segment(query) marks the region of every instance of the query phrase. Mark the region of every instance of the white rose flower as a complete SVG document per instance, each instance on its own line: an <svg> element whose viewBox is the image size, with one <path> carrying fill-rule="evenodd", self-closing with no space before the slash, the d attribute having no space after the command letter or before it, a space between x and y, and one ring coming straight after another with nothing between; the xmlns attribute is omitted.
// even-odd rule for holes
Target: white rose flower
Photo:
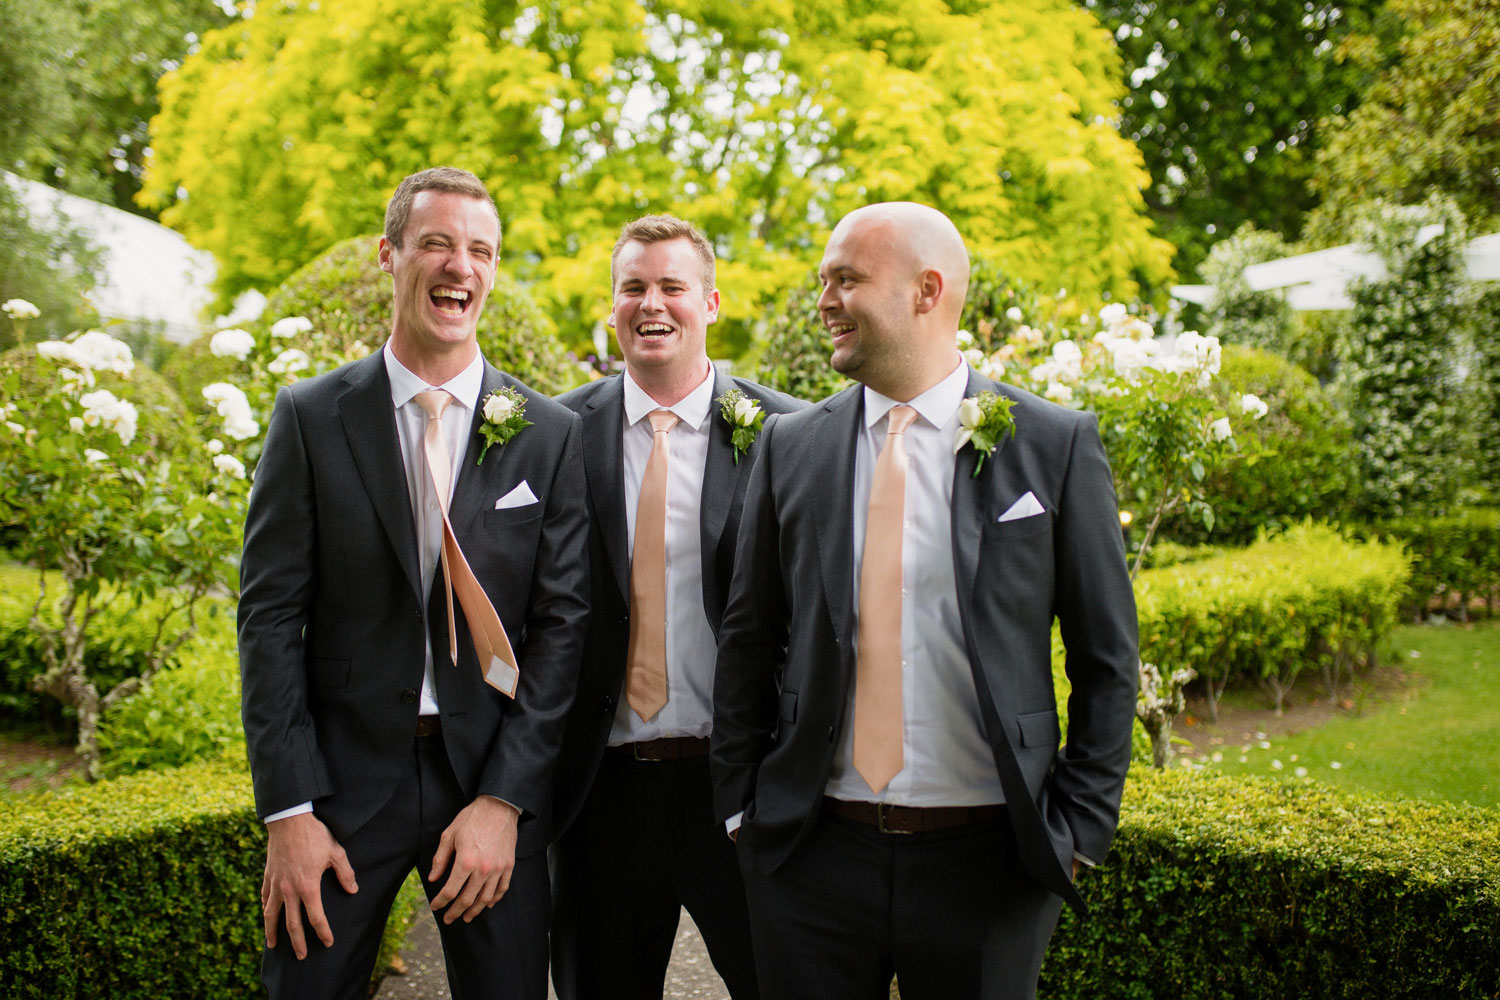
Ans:
<svg viewBox="0 0 1500 1000"><path fill-rule="evenodd" d="M1053 362L1055 363L1059 381L1074 382L1081 378L1082 352L1078 345L1073 340L1064 340L1054 345L1052 352Z"/></svg>
<svg viewBox="0 0 1500 1000"><path fill-rule="evenodd" d="M1054 382L1048 385L1043 395L1048 399L1060 404L1066 404L1073 399L1073 389L1068 385Z"/></svg>
<svg viewBox="0 0 1500 1000"><path fill-rule="evenodd" d="M26 434L27 428L23 425L14 421L7 420L4 425L13 433L21 437Z"/></svg>
<svg viewBox="0 0 1500 1000"><path fill-rule="evenodd" d="M985 377L996 380L1001 379L1005 374L1005 361L996 355L983 358L981 363L976 366Z"/></svg>
<svg viewBox="0 0 1500 1000"><path fill-rule="evenodd" d="M514 403L508 396L498 393L492 395L485 400L483 413L485 420L492 423L500 423L509 418L514 408Z"/></svg>
<svg viewBox="0 0 1500 1000"><path fill-rule="evenodd" d="M210 455L217 455L223 451L224 445L219 439L210 439L205 446Z"/></svg>
<svg viewBox="0 0 1500 1000"><path fill-rule="evenodd" d="M1011 321L1019 324L1023 318L1023 312L1019 307L1013 306L1006 310L1005 316Z"/></svg>
<svg viewBox="0 0 1500 1000"><path fill-rule="evenodd" d="M1210 429L1213 439L1218 442L1222 442L1230 439L1233 435L1232 429L1228 418L1224 417L1216 420L1211 424Z"/></svg>
<svg viewBox="0 0 1500 1000"><path fill-rule="evenodd" d="M275 359L268 364L268 370L276 374L284 374L291 375L310 366L310 358L304 351L294 348L289 348L279 353Z"/></svg>
<svg viewBox="0 0 1500 1000"><path fill-rule="evenodd" d="M1116 374L1130 382L1135 382L1144 368L1149 364L1150 357L1138 342L1122 338L1109 345L1112 351L1112 359Z"/></svg>
<svg viewBox="0 0 1500 1000"><path fill-rule="evenodd" d="M84 455L84 459L87 464L97 464L108 460L109 456L105 453L97 449L90 448L85 450Z"/></svg>
<svg viewBox="0 0 1500 1000"><path fill-rule="evenodd" d="M977 427L983 418L983 411L975 397L965 397L961 402L958 413L961 425L971 429Z"/></svg>
<svg viewBox="0 0 1500 1000"><path fill-rule="evenodd" d="M960 349L966 348L970 346L974 343L974 338L972 334L965 330L959 329L956 335L957 343Z"/></svg>
<svg viewBox="0 0 1500 1000"><path fill-rule="evenodd" d="M1155 333L1153 328L1150 324L1139 318L1132 318L1119 325L1115 331L1118 336L1138 341L1148 341L1154 338Z"/></svg>
<svg viewBox="0 0 1500 1000"><path fill-rule="evenodd" d="M747 397L743 397L736 401L734 412L734 422L740 426L749 426L761 411L760 406Z"/></svg>
<svg viewBox="0 0 1500 1000"><path fill-rule="evenodd" d="M244 479L246 472L245 467L241 461L233 456L225 454L218 454L212 459L215 469L219 472L225 474L234 479Z"/></svg>
<svg viewBox="0 0 1500 1000"><path fill-rule="evenodd" d="M210 350L213 355L219 357L231 357L242 361L246 359L255 346L254 336L242 329L232 328L217 331L210 340Z"/></svg>
<svg viewBox="0 0 1500 1000"><path fill-rule="evenodd" d="M82 433L85 429L85 424L82 418L77 416L69 417L69 424L70 430L74 433Z"/></svg>
<svg viewBox="0 0 1500 1000"><path fill-rule="evenodd" d="M18 298L13 298L5 302L0 308L15 321L37 319L40 314L38 308L29 301Z"/></svg>
<svg viewBox="0 0 1500 1000"><path fill-rule="evenodd" d="M36 345L36 353L40 356L52 360L68 360L70 346L67 342L53 340L41 342Z"/></svg>
<svg viewBox="0 0 1500 1000"><path fill-rule="evenodd" d="M979 348L970 348L961 352L965 362L974 367L978 367L984 362L984 354Z"/></svg>
<svg viewBox="0 0 1500 1000"><path fill-rule="evenodd" d="M87 331L74 342L74 346L83 356L79 363L84 367L95 371L110 370L122 375L128 374L135 368L131 348L123 342L101 331Z"/></svg>
<svg viewBox="0 0 1500 1000"><path fill-rule="evenodd" d="M287 339L312 330L314 325L307 318L298 316L284 318L273 324L270 330L271 337L279 339Z"/></svg>
<svg viewBox="0 0 1500 1000"><path fill-rule="evenodd" d="M247 414L226 418L224 426L224 434L236 440L244 440L258 436L260 429L259 424Z"/></svg>
<svg viewBox="0 0 1500 1000"><path fill-rule="evenodd" d="M1099 309L1099 321L1112 329L1123 322L1128 317L1128 311L1125 305L1121 303L1111 303Z"/></svg>
<svg viewBox="0 0 1500 1000"><path fill-rule="evenodd" d="M84 408L82 418L86 426L104 426L118 434L123 444L129 445L133 439L137 430L138 414L135 406L127 401L120 400L107 390L99 390L84 395L78 400Z"/></svg>
<svg viewBox="0 0 1500 1000"><path fill-rule="evenodd" d="M1256 395L1252 393L1242 395L1240 402L1242 413L1251 415L1253 419L1259 419L1268 413L1268 405Z"/></svg>
<svg viewBox="0 0 1500 1000"><path fill-rule="evenodd" d="M1035 346L1041 344L1045 338L1043 331L1023 324L1017 328L1014 336L1024 343Z"/></svg>

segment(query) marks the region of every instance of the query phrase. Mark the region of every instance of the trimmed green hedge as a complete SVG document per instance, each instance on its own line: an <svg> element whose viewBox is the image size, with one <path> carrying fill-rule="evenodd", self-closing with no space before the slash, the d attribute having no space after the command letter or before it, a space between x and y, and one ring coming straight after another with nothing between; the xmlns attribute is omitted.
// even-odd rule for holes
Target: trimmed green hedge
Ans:
<svg viewBox="0 0 1500 1000"><path fill-rule="evenodd" d="M1398 605L1409 574L1409 561L1399 548L1376 542L1350 542L1328 527L1302 525L1272 539L1262 539L1249 547L1189 563L1143 571L1136 580L1141 658L1164 669L1195 667L1213 712L1220 694L1229 683L1258 683L1271 694L1279 708L1288 688L1304 669L1319 669L1332 695L1344 674L1373 662L1375 644L1396 624Z"/></svg>
<svg viewBox="0 0 1500 1000"><path fill-rule="evenodd" d="M1500 989L1500 812L1463 806L1374 800L1289 781L1136 768L1127 784L1119 836L1106 863L1078 880L1091 911L1084 918L1065 911L1042 971L1040 996L1046 1000L1283 1000L1366 1000L1370 998L1494 998Z"/></svg>
<svg viewBox="0 0 1500 1000"><path fill-rule="evenodd" d="M259 892L265 857L265 827L254 815L250 782L243 756L221 758L170 771L152 772L17 800L0 818L0 989L7 998L109 997L113 1000L263 996L258 975L263 937ZM394 909L381 955L392 955L422 895L414 880L408 880Z"/></svg>
<svg viewBox="0 0 1500 1000"><path fill-rule="evenodd" d="M1399 519L1376 524L1368 530L1373 535L1405 544L1412 558L1413 570L1408 597L1402 609L1404 616L1419 620L1432 601L1437 600L1445 610L1451 605L1450 594L1460 599L1455 613L1465 618L1468 599L1476 597L1486 598L1492 615L1496 596L1500 591L1500 510L1492 508L1472 508L1447 517Z"/></svg>

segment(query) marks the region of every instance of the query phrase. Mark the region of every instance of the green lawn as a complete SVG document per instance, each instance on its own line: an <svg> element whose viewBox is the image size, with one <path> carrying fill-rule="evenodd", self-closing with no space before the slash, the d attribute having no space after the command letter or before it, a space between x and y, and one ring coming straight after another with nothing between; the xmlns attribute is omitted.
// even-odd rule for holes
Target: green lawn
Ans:
<svg viewBox="0 0 1500 1000"><path fill-rule="evenodd" d="M1471 629L1452 625L1402 627L1395 632L1383 655L1400 659L1403 668L1416 682L1380 702L1365 705L1359 714L1341 714L1322 725L1282 737L1222 748L1222 762L1212 765L1227 773L1280 774L1292 779L1310 780L1391 797L1443 800L1500 807L1500 622L1481 622Z"/></svg>

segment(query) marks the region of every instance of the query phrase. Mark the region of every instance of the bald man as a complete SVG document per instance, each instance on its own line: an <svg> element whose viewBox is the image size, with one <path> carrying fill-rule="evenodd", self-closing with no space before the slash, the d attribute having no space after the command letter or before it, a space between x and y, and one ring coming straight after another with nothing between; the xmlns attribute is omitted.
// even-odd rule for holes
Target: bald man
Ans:
<svg viewBox="0 0 1500 1000"><path fill-rule="evenodd" d="M982 377L964 363L955 342L970 269L963 241L949 219L929 207L904 203L867 206L836 226L820 267L819 313L833 340L832 366L861 383L812 407L767 421L745 503L734 582L719 639L711 758L718 814L734 837L746 885L761 989L766 998L886 998L894 974L904 1000L1033 997L1042 958L1063 902L1083 907L1073 882L1081 867L1104 859L1114 832L1129 755L1137 660L1136 619L1110 472L1093 417ZM984 455L959 439L961 403L983 392L1009 403L1015 430ZM1060 624L1070 685L1067 743L1063 746L1049 658L1052 621Z"/></svg>

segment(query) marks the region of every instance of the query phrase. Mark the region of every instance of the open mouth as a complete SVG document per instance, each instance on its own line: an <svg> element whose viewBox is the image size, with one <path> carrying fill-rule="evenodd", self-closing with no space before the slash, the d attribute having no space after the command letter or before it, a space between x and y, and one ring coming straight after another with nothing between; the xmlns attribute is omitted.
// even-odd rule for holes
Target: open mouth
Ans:
<svg viewBox="0 0 1500 1000"><path fill-rule="evenodd" d="M667 324L657 323L646 323L636 327L636 334L638 338L649 341L662 339L668 336L673 332L673 328Z"/></svg>
<svg viewBox="0 0 1500 1000"><path fill-rule="evenodd" d="M825 325L834 340L837 340L857 329L856 324L845 322L833 322Z"/></svg>
<svg viewBox="0 0 1500 1000"><path fill-rule="evenodd" d="M464 290L445 288L436 288L430 294L430 299L437 310L445 315L455 317L461 316L465 313L471 302L471 296L469 292Z"/></svg>

